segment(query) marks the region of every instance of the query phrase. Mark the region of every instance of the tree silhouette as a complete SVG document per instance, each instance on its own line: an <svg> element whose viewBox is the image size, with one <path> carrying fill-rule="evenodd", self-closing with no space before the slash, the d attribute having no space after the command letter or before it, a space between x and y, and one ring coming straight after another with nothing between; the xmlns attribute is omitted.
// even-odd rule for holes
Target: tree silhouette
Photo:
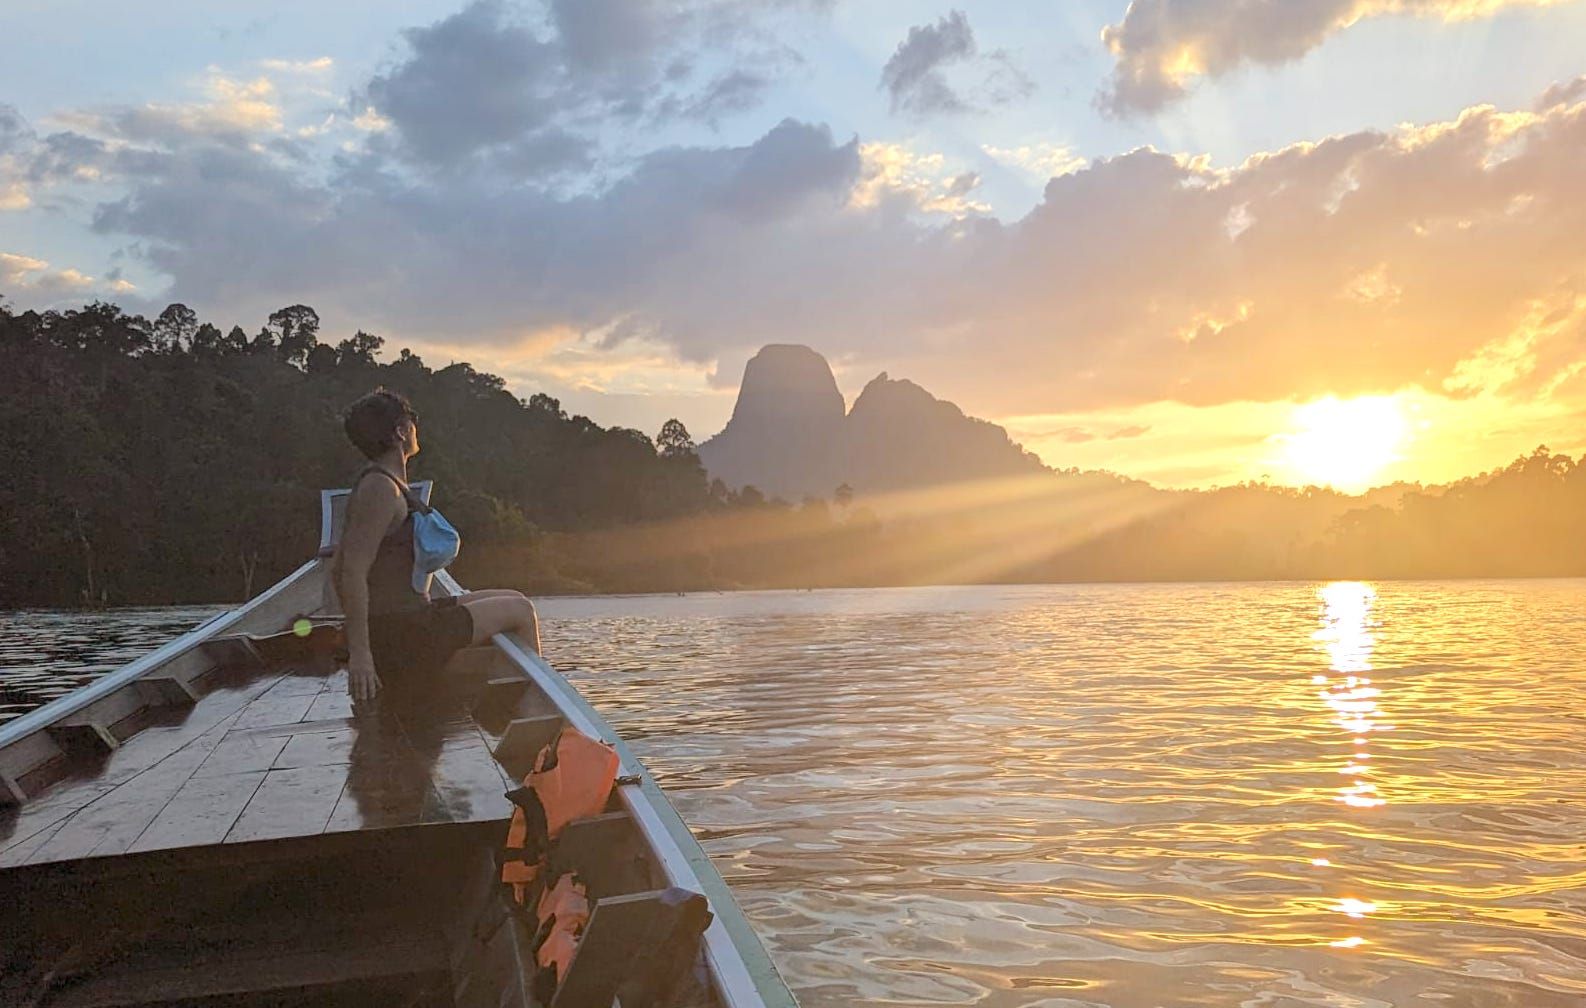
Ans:
<svg viewBox="0 0 1586 1008"><path fill-rule="evenodd" d="M566 413L562 410L559 400L544 393L535 393L527 401L527 407L533 412L543 414L550 417L563 420L567 419Z"/></svg>
<svg viewBox="0 0 1586 1008"><path fill-rule="evenodd" d="M162 311L153 326L154 339L156 348L168 352L195 349L194 342L199 325L197 313L183 303L172 303Z"/></svg>
<svg viewBox="0 0 1586 1008"><path fill-rule="evenodd" d="M1501 469L1442 487L1400 486L1355 499L1324 489L1291 490L1256 484L1205 491L1163 491L1100 473L1052 472L1045 496L916 515L878 514L843 484L832 493L840 516L816 499L793 508L749 485L737 491L705 474L684 425L669 420L653 442L639 430L602 427L541 392L519 400L500 378L459 362L436 371L409 350L382 364L383 339L362 330L332 345L319 342L318 315L302 304L273 312L258 339L202 321L178 303L152 321L99 301L76 309L17 312L0 299L0 545L0 609L18 606L233 601L282 577L314 551L319 489L344 485L363 463L342 435L338 416L347 403L380 384L403 391L422 415L424 453L414 460L414 478L436 480L437 501L474 545L458 562L459 579L548 592L925 583L972 568L981 578L1025 581L1586 575L1586 463L1541 447Z"/></svg>
<svg viewBox="0 0 1586 1008"><path fill-rule="evenodd" d="M665 421L655 441L663 457L671 459L687 455L696 454L696 445L683 423L674 418Z"/></svg>
<svg viewBox="0 0 1586 1008"><path fill-rule="evenodd" d="M303 367L310 352L317 343L320 320L316 311L310 307L299 304L280 309L270 314L265 327L270 334L276 351L280 359L295 366Z"/></svg>
<svg viewBox="0 0 1586 1008"><path fill-rule="evenodd" d="M378 362L376 358L384 343L384 338L366 332L360 329L351 337L340 342L336 347L338 363L344 366L363 367L374 368Z"/></svg>

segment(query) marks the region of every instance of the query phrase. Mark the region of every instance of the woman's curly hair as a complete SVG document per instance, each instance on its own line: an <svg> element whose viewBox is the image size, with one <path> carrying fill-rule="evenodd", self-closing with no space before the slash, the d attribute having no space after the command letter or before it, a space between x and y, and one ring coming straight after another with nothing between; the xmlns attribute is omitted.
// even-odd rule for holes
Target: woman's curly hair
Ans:
<svg viewBox="0 0 1586 1008"><path fill-rule="evenodd" d="M397 428L403 419L417 420L417 415L408 400L399 393L381 387L355 401L344 412L344 429L349 439L368 459L374 459L392 447L398 437Z"/></svg>

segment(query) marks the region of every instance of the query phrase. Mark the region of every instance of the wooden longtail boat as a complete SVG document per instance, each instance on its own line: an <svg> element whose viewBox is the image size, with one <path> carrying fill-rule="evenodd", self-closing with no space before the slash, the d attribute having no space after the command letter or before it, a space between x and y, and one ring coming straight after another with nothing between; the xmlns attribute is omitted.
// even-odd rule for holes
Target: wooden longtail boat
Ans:
<svg viewBox="0 0 1586 1008"><path fill-rule="evenodd" d="M45 1008L147 1005L363 1005L543 1008L785 1008L796 1005L730 892L649 772L574 688L519 640L507 634L458 654L421 696L354 713L343 670L319 655L255 646L249 636L277 634L302 617L333 622L338 616L327 570L347 491L323 492L320 554L273 587L90 685L0 727L0 1005ZM513 806L503 795L520 782L545 744L566 728L615 745L620 774L604 813L571 822L551 844L551 865L575 871L587 888L591 912L570 963L552 992L536 959L536 900L517 912L500 879L500 856ZM460 595L462 588L443 571L434 591ZM711 917L701 935L699 901L703 895Z"/></svg>

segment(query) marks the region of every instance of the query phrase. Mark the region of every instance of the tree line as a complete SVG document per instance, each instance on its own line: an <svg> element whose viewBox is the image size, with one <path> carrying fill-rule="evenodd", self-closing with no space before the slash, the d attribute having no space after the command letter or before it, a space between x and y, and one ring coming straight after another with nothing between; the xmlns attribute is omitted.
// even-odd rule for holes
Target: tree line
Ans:
<svg viewBox="0 0 1586 1008"><path fill-rule="evenodd" d="M670 420L655 436L570 415L547 394L518 398L497 377L460 362L433 369L407 348L383 361L384 339L361 330L334 342L322 338L318 315L305 304L281 308L253 333L203 322L185 305L173 304L151 320L100 301L71 310L17 312L0 303L0 607L235 602L261 590L310 557L317 543L318 491L347 483L362 461L340 432L340 409L382 384L409 397L419 414L423 447L412 476L436 480L436 501L464 534L465 550L455 569L463 584L514 586L535 593L1018 581L1586 575L1586 463L1540 449L1500 471L1440 488L1407 487L1387 504L1332 493L1251 485L1211 491L1164 491L1097 473L1041 473L1019 492L975 496L972 487L887 507L839 487L827 498L788 502L708 479L684 425Z"/></svg>

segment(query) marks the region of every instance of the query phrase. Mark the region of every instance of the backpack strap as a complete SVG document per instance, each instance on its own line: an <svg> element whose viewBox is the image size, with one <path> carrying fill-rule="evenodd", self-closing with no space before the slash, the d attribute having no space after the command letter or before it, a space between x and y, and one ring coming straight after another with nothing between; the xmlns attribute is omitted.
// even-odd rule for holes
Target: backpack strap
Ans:
<svg viewBox="0 0 1586 1008"><path fill-rule="evenodd" d="M409 486L384 467L372 464L360 472L353 484L354 491L364 477L371 473L377 473L390 479L399 489L407 503L409 513L417 512L428 513L429 507L417 499Z"/></svg>

